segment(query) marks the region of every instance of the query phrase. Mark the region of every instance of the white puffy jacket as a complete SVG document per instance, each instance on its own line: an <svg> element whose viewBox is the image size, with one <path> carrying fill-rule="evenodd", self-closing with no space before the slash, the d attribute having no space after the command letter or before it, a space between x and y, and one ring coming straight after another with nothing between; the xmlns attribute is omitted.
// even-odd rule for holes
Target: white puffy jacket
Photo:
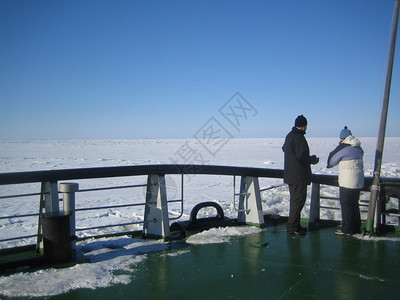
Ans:
<svg viewBox="0 0 400 300"><path fill-rule="evenodd" d="M359 189L364 187L364 180L363 157L364 152L361 147L361 142L357 139L350 135L342 142L330 153L328 158L327 167L330 168L337 165L339 166L339 186L352 189Z"/></svg>

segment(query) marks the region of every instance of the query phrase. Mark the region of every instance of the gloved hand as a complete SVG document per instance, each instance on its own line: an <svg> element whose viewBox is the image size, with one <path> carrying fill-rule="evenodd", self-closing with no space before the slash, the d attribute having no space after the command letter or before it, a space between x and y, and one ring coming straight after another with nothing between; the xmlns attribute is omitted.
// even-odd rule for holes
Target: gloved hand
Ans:
<svg viewBox="0 0 400 300"><path fill-rule="evenodd" d="M319 161L319 157L315 156L317 155L314 155L310 156L310 164L317 164Z"/></svg>

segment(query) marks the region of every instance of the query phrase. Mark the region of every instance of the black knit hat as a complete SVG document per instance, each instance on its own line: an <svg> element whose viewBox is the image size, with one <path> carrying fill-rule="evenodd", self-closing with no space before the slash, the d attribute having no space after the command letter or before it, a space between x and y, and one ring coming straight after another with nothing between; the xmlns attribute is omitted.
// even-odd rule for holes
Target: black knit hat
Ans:
<svg viewBox="0 0 400 300"><path fill-rule="evenodd" d="M302 115L300 115L296 118L295 123L295 127L302 127L307 125L307 119Z"/></svg>

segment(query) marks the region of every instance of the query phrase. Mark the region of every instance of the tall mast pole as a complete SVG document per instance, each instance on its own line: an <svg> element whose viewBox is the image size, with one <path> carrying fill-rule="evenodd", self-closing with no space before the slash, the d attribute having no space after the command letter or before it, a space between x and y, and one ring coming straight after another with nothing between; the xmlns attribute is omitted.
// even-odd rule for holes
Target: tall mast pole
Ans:
<svg viewBox="0 0 400 300"><path fill-rule="evenodd" d="M399 12L399 6L400 0L396 0L394 12L393 26L392 31L392 37L390 49L388 67L386 77L385 89L383 103L380 125L378 140L375 156L375 162L374 169L373 182L371 187L370 202L369 201L368 216L366 222L366 232L373 233L374 218L379 189L380 174L382 161L384 142L388 109L390 91L395 48L397 31Z"/></svg>

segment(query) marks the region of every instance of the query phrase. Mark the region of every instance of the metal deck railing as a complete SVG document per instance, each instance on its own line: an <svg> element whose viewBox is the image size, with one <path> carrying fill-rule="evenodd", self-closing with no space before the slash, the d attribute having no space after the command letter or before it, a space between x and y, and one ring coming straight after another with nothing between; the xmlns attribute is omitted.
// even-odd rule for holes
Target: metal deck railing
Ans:
<svg viewBox="0 0 400 300"><path fill-rule="evenodd" d="M7 201L24 197L38 197L40 201L49 197L53 197L53 208L42 208L49 211L58 211L58 202L64 200L58 196L59 192L56 186L63 181L136 176L169 175L181 175L180 199L169 199L168 203L180 203L180 213L174 217L169 217L169 221L182 218L184 207L184 176L200 174L211 175L222 175L233 176L233 198L241 194L236 192L236 176L259 178L272 178L279 179L283 178L283 170L273 169L221 166L199 165L147 165L139 166L91 168L9 173L0 174L0 185L13 185L29 183L40 183L43 189L39 192L25 193L0 196L0 201ZM321 185L338 186L337 176L312 174L312 188L310 210L310 222L318 222L320 218L320 209L328 209L339 210L338 206L331 206L321 205L319 200L339 200L335 197L320 195ZM381 179L380 188L381 203L380 210L382 216L377 223L385 222L386 213L385 204L388 197L399 198L400 190L400 179L396 178ZM81 232L97 229L116 227L123 227L123 230L111 233L111 235L126 233L126 226L144 224L145 220L137 220L137 221L86 227L79 227L75 230ZM126 189L148 188L149 183L145 184L123 185L80 189L76 193L87 193ZM145 202L138 203L127 203L103 206L79 207L74 211L79 212L107 209L146 206ZM38 212L1 216L0 220L20 218L38 218L40 228L40 208ZM38 234L10 237L0 239L0 243L25 239L40 238L40 229ZM372 177L366 177L364 191L369 191L372 181ZM282 186L282 184L259 189L259 192L265 192ZM360 207L368 207L363 199ZM85 238L94 236L86 235Z"/></svg>

